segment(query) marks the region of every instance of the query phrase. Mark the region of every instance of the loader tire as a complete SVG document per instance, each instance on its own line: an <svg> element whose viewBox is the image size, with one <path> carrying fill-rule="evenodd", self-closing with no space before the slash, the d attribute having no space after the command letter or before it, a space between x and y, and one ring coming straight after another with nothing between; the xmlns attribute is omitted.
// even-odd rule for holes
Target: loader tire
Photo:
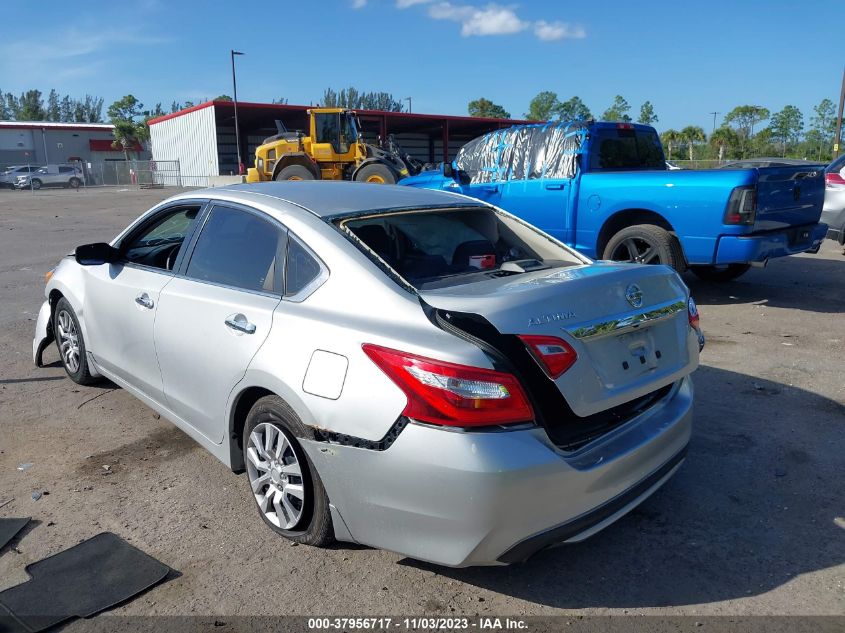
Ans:
<svg viewBox="0 0 845 633"><path fill-rule="evenodd" d="M279 181L292 181L313 180L315 179L313 173L307 168L301 165L290 165L280 170L275 176L274 180Z"/></svg>
<svg viewBox="0 0 845 633"><path fill-rule="evenodd" d="M377 163L372 163L362 167L355 175L355 181L360 182L365 182L377 184L395 184L397 180L396 175L390 168L383 164Z"/></svg>

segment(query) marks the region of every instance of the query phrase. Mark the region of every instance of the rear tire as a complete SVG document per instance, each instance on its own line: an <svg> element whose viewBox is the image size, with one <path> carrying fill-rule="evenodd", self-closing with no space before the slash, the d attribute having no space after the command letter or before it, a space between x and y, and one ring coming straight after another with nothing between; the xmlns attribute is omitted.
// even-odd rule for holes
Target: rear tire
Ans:
<svg viewBox="0 0 845 633"><path fill-rule="evenodd" d="M279 181L293 181L314 180L315 178L312 172L307 168L301 165L290 165L280 170L275 176L274 180Z"/></svg>
<svg viewBox="0 0 845 633"><path fill-rule="evenodd" d="M676 237L660 226L648 224L641 224L624 228L611 237L603 251L603 259L626 262L649 264L663 264L671 267L680 273L684 272L686 265L682 248Z"/></svg>
<svg viewBox="0 0 845 633"><path fill-rule="evenodd" d="M67 299L63 297L56 304L53 319L53 331L63 366L69 378L74 382L81 385L93 385L101 380L91 375L88 364L85 344L79 322L71 305Z"/></svg>
<svg viewBox="0 0 845 633"><path fill-rule="evenodd" d="M69 180L69 186L74 189L79 189L81 185L82 184L80 179L76 177L74 177Z"/></svg>
<svg viewBox="0 0 845 633"><path fill-rule="evenodd" d="M397 180L395 173L390 168L383 164L379 163L372 163L362 167L355 175L355 182L366 182L376 184L395 184Z"/></svg>
<svg viewBox="0 0 845 633"><path fill-rule="evenodd" d="M31 188L35 190L40 190L42 187L42 182L38 179L31 179Z"/></svg>
<svg viewBox="0 0 845 633"><path fill-rule="evenodd" d="M690 266L691 271L702 280L712 282L726 282L734 280L746 273L752 267L748 264L728 264L721 266L700 265Z"/></svg>
<svg viewBox="0 0 845 633"><path fill-rule="evenodd" d="M243 434L244 460L250 492L253 496L262 519L273 531L294 542L320 547L330 544L334 539L328 498L318 473L297 439L298 437L313 438L313 432L301 422L293 410L279 396L265 396L257 401L248 414ZM268 434L270 438L270 450L266 450Z"/></svg>

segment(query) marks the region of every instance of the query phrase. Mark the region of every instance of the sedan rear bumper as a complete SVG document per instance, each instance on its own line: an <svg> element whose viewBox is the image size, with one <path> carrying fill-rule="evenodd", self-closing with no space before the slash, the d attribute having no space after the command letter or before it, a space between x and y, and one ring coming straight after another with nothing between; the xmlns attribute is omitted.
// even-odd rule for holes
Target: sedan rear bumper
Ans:
<svg viewBox="0 0 845 633"><path fill-rule="evenodd" d="M837 209L833 207L829 208L826 206L821 215L821 220L828 225L828 230L826 235L828 239L832 239L841 244L845 244L845 207ZM845 206L845 194L840 198Z"/></svg>
<svg viewBox="0 0 845 633"><path fill-rule="evenodd" d="M379 451L315 442L303 442L322 479L334 507L354 541L447 566L491 565L518 562L555 543L580 541L622 517L668 480L682 462L691 432L693 389L690 377L681 380L666 397L643 414L575 452L565 454L555 447L541 428L479 432L451 431L419 424L410 423L388 449Z"/></svg>
<svg viewBox="0 0 845 633"><path fill-rule="evenodd" d="M717 245L715 265L721 264L763 262L772 258L782 257L808 251L816 252L827 233L827 225L820 223L754 235L729 235L720 237Z"/></svg>

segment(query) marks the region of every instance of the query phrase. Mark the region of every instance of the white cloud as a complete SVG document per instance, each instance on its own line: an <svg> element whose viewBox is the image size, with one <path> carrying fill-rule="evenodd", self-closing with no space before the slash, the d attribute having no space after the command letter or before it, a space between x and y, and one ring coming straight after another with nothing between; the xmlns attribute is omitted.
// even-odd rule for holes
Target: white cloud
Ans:
<svg viewBox="0 0 845 633"><path fill-rule="evenodd" d="M528 28L529 23L521 20L511 8L493 4L488 5L483 8L478 8L467 5L454 5L448 2L441 2L429 7L429 15L435 19L456 21L462 24L461 32L462 36L480 36L510 34L519 32Z"/></svg>
<svg viewBox="0 0 845 633"><path fill-rule="evenodd" d="M352 0L352 8L357 10L362 8L366 6L367 2L367 0Z"/></svg>
<svg viewBox="0 0 845 633"><path fill-rule="evenodd" d="M586 32L583 27L559 21L551 22L547 22L544 20L540 20L534 23L534 32L537 38L543 41L553 41L563 39L582 39L586 37Z"/></svg>
<svg viewBox="0 0 845 633"><path fill-rule="evenodd" d="M420 0L395 0L395 6L399 9L405 9L418 5L428 5L427 12L431 19L451 21L461 24L461 35L465 37L476 36L508 35L522 32L531 29L536 37L542 41L552 41L564 39L583 39L586 35L585 28L560 21L538 20L534 22L522 19L517 13L516 5L503 5L492 3L482 6L476 6L465 4L454 4L448 1Z"/></svg>

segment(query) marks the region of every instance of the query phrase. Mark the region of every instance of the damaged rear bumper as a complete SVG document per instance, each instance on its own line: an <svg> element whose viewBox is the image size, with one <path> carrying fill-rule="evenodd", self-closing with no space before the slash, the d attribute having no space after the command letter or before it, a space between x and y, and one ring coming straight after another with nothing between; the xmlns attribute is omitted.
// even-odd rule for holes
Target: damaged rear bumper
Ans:
<svg viewBox="0 0 845 633"><path fill-rule="evenodd" d="M378 451L305 440L304 445L350 535L355 541L419 559L450 566L512 564L556 543L579 541L606 527L635 507L668 480L682 462L691 432L693 388L688 376L677 383L668 396L637 417L577 451L565 454L555 447L541 428L476 432L453 431L414 423L408 425L387 450Z"/></svg>

